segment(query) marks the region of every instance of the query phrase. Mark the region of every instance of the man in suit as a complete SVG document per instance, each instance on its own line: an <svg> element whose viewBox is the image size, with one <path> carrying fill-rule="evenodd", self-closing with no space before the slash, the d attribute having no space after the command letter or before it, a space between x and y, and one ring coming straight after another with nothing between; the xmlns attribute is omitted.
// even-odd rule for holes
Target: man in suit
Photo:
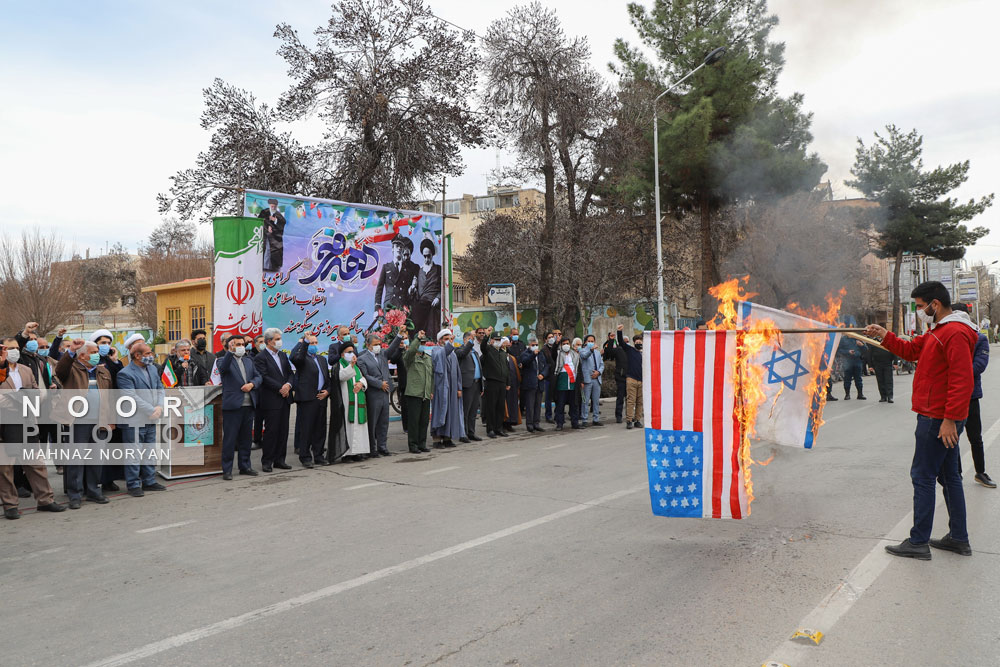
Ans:
<svg viewBox="0 0 1000 667"><path fill-rule="evenodd" d="M582 381L582 389L581 400L582 404L581 423L584 427L588 425L588 419L592 413L593 426L602 426L600 419L600 399L602 384L602 377L604 370L604 363L600 352L596 347L596 337L591 334L586 337L584 345L579 351L580 365L580 373Z"/></svg>
<svg viewBox="0 0 1000 667"><path fill-rule="evenodd" d="M250 460L251 432L255 407L257 403L257 390L262 383L262 378L246 354L246 343L252 339L238 334L229 337L227 353L216 364L222 380L223 445L222 458L223 479L231 481L233 463L235 452L239 452L239 473L254 476L258 475L257 471L252 469Z"/></svg>
<svg viewBox="0 0 1000 667"><path fill-rule="evenodd" d="M416 291L417 274L419 267L410 260L414 248L412 240L398 233L392 240L392 262L383 265L376 288L374 308L377 312L390 304L398 308L411 305L412 296Z"/></svg>
<svg viewBox="0 0 1000 667"><path fill-rule="evenodd" d="M283 261L283 233L286 223L284 216L277 210L278 200L273 198L268 200L268 209L262 211L258 216L263 222L264 247L263 252L263 270L274 272L281 270Z"/></svg>
<svg viewBox="0 0 1000 667"><path fill-rule="evenodd" d="M20 363L19 341L13 338L7 338L3 343L3 347L0 351L0 365L6 365L6 377L0 384L0 392L4 395L26 389L31 390L37 389L34 375L28 367ZM47 478L47 471L45 463L35 463L23 461L21 467L34 494L37 501L37 511L62 512L66 507L54 502L54 495ZM20 517L18 491L14 481L14 465L0 465L0 501L3 505L4 515L7 519L15 520ZM25 432L22 423L3 423L0 427L0 436L10 445L24 443Z"/></svg>
<svg viewBox="0 0 1000 667"><path fill-rule="evenodd" d="M522 401L527 432L542 432L546 430L540 426L540 404L541 398L539 389L548 373L547 358L540 350L539 341L534 333L528 335L528 347L522 354L520 358L522 373Z"/></svg>
<svg viewBox="0 0 1000 667"><path fill-rule="evenodd" d="M503 427L505 408L506 392L509 388L509 366L507 353L501 350L501 336L493 331L493 327L489 327L486 332L487 336L480 344L481 359L485 381L483 400L483 408L487 424L487 436L491 438L502 437L507 437Z"/></svg>
<svg viewBox="0 0 1000 667"><path fill-rule="evenodd" d="M483 439L475 435L475 427L477 415L480 407L483 388L482 364L480 358L481 353L474 343L473 331L466 331L463 335L463 346L454 352L459 360L462 379L462 394L464 417L464 422L466 429L466 437L461 439L462 442L479 441Z"/></svg>
<svg viewBox="0 0 1000 667"><path fill-rule="evenodd" d="M332 385L330 370L326 359L318 354L317 336L308 333L300 339L291 352L291 360L295 367L293 394L297 412L295 433L296 439L295 448L304 467L312 468L316 465L329 465L330 461L324 457L327 432L327 401Z"/></svg>
<svg viewBox="0 0 1000 667"><path fill-rule="evenodd" d="M397 335L387 349L383 349L381 337L373 334L369 336L367 349L357 357L357 365L367 382L366 398L369 435L371 446L371 457L384 456L392 456L387 448L387 440L390 400L394 386L387 360L393 356L400 345L402 339Z"/></svg>
<svg viewBox="0 0 1000 667"><path fill-rule="evenodd" d="M293 373L291 364L287 356L282 350L282 332L276 328L267 328L263 334L265 349L254 358L253 362L256 372L262 377L262 384L258 392L257 411L262 415L263 429L261 466L264 472L271 472L273 468L292 469L285 461L287 450L290 408L292 400L292 389Z"/></svg>
<svg viewBox="0 0 1000 667"><path fill-rule="evenodd" d="M156 422L163 414L164 388L155 365L155 358L146 342L137 342L130 348L130 363L118 373L118 386L124 395L134 399L136 406L136 414L121 426L123 442L127 451L138 449L152 449L156 441ZM133 455L125 459L124 474L128 492L132 497L143 497L145 491L165 491L166 487L156 481L155 460L152 456L138 457Z"/></svg>
<svg viewBox="0 0 1000 667"><path fill-rule="evenodd" d="M328 364L332 369L340 357L340 350L344 343L351 341L350 329L346 326L341 326L338 330L337 337L329 346L327 360Z"/></svg>

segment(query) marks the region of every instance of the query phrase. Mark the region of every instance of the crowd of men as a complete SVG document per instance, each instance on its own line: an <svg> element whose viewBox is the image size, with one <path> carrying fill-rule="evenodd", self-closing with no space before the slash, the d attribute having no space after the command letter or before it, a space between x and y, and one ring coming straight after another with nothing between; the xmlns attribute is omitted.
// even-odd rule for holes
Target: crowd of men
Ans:
<svg viewBox="0 0 1000 667"><path fill-rule="evenodd" d="M251 449L261 449L261 472L289 469L288 441L303 468L392 456L387 443L392 392L397 391L409 453L418 454L483 440L477 433L477 421L483 425L487 439L505 438L522 424L528 433L544 432L548 427L577 429L602 426L600 405L606 362L614 363L616 421L634 429L642 424L642 336L626 339L621 325L600 348L594 335L570 338L555 328L542 337L499 334L491 327L463 333L460 342L449 328L439 329L432 338L424 331L402 331L390 337L372 333L361 341L343 326L323 355L316 336L308 334L290 342L280 329L270 328L257 337L234 334L223 338L220 352L211 352L206 330L192 330L190 339L177 340L168 356L158 365L149 343L138 333L124 341L125 358L120 360L110 330L97 330L87 340L66 338L61 329L51 343L38 333L38 324L30 321L18 335L4 340L0 356L0 392L30 389L119 390L136 401L141 423L119 424L101 412L98 427L66 419L57 424L38 424L38 436L29 436L21 424L3 423L0 437L5 443L34 442L46 444L107 442L139 445L156 443L164 416L163 399L168 387L221 387L222 477L260 474L251 464ZM69 503L56 503L44 461L0 465L0 497L6 519L19 519L18 499L35 495L38 511L58 512L80 508L84 502L107 504L106 493L121 491L120 480L131 497L167 489L156 480L155 461L137 454L117 465L66 460L56 467ZM296 406L295 431L290 433L291 405Z"/></svg>

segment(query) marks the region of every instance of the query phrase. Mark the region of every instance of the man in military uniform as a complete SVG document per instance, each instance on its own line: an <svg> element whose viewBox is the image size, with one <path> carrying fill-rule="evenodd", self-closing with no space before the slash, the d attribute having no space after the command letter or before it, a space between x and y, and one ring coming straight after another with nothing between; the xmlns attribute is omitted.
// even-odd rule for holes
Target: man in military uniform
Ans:
<svg viewBox="0 0 1000 667"><path fill-rule="evenodd" d="M417 273L420 267L410 260L414 247L413 242L407 237L397 234L392 240L392 262L383 265L376 288L374 307L377 311L390 304L398 308L411 305L412 296L416 291Z"/></svg>

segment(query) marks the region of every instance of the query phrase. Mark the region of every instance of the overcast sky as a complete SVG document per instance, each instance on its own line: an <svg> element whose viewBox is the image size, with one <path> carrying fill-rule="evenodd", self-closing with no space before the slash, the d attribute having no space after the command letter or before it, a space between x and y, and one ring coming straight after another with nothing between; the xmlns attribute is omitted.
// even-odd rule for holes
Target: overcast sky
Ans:
<svg viewBox="0 0 1000 667"><path fill-rule="evenodd" d="M0 49L0 86L5 93L0 109L0 192L5 203L3 232L36 227L56 231L77 248L98 249L119 240L133 250L158 221L155 196L169 188L168 176L190 165L209 137L197 124L202 107L201 91L216 76L253 91L261 100L274 101L286 86L284 62L275 54L274 24L286 20L305 35L329 18L329 1L293 0L282 2L215 0L155 2L50 0L4 3ZM782 93L803 92L806 109L814 114L814 148L827 163L836 198L858 196L845 187L859 135L868 143L874 131L891 122L905 129L916 128L924 135L926 167L970 159L972 177L956 194L962 200L1000 190L1000 82L993 42L1000 19L1000 3L993 0L771 0L770 8L781 20L773 38L785 42L787 63L780 82ZM550 0L570 34L588 36L595 66L606 72L615 37L636 41L622 2L615 0ZM431 0L437 15L482 34L490 23L516 3L509 1ZM484 193L489 172L509 156L491 149L466 152L466 174L449 180L449 196ZM971 260L1000 259L1000 203L972 223L988 227L992 233L967 255ZM316 140L314 124L297 129L303 141Z"/></svg>

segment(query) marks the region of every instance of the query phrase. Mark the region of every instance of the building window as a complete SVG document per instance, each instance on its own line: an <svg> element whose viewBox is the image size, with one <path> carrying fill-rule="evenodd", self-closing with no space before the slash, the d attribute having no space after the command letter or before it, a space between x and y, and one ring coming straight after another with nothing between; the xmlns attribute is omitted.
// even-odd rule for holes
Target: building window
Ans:
<svg viewBox="0 0 1000 667"><path fill-rule="evenodd" d="M496 197L481 197L475 199L476 211L478 212L494 210L496 209Z"/></svg>
<svg viewBox="0 0 1000 667"><path fill-rule="evenodd" d="M205 306L191 306L191 330L200 329L204 329L206 324L205 315Z"/></svg>
<svg viewBox="0 0 1000 667"><path fill-rule="evenodd" d="M167 338L168 342L175 341L181 339L181 312L180 308L170 308L166 310L167 320Z"/></svg>
<svg viewBox="0 0 1000 667"><path fill-rule="evenodd" d="M453 290L453 296L455 301L464 303L468 303L468 286L464 285L454 285Z"/></svg>
<svg viewBox="0 0 1000 667"><path fill-rule="evenodd" d="M450 201L446 201L445 206L445 214L450 215L459 215L461 211L461 200L454 200Z"/></svg>
<svg viewBox="0 0 1000 667"><path fill-rule="evenodd" d="M519 194L513 194L511 195L505 195L500 197L500 201L499 208L510 208L519 206Z"/></svg>

